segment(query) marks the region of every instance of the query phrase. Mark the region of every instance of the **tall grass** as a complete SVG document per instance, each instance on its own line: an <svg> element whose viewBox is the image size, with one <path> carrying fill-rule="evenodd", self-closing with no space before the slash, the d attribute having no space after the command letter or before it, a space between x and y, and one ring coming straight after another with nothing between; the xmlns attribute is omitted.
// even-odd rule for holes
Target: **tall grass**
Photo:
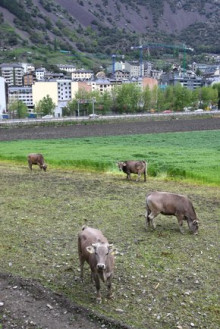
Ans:
<svg viewBox="0 0 220 329"><path fill-rule="evenodd" d="M43 140L28 140L4 142L0 142L0 159L10 161L26 163L26 158L28 153L35 152L43 153L49 168L75 168L90 170L116 172L116 162L120 160L137 159L145 159L148 163L148 175L160 178L196 181L206 184L215 184L220 185L220 131L216 131L207 131L176 133L151 134L143 135L132 135L101 137Z"/></svg>

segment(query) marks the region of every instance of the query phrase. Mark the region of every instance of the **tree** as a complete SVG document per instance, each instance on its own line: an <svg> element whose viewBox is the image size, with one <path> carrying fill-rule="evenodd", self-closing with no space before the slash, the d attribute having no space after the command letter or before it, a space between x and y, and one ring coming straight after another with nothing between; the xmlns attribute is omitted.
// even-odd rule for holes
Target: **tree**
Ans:
<svg viewBox="0 0 220 329"><path fill-rule="evenodd" d="M99 109L97 109L100 114L106 114L112 107L113 103L113 99L110 93L106 91L97 99L98 106L96 107Z"/></svg>
<svg viewBox="0 0 220 329"><path fill-rule="evenodd" d="M148 85L143 91L142 93L143 109L145 111L150 111L151 109L151 91Z"/></svg>
<svg viewBox="0 0 220 329"><path fill-rule="evenodd" d="M132 83L128 84L124 84L120 86L115 88L115 103L116 111L120 113L126 112L127 113L133 113L138 111L141 98L141 92L140 88L137 84L133 84Z"/></svg>
<svg viewBox="0 0 220 329"><path fill-rule="evenodd" d="M212 88L215 90L217 90L217 95L218 99L216 103L218 104L218 109L220 109L220 83L215 83Z"/></svg>
<svg viewBox="0 0 220 329"><path fill-rule="evenodd" d="M198 106L203 108L207 108L208 107L212 104L216 104L218 100L218 93L217 89L214 89L210 87L204 87L200 88L196 88L193 93L195 101L194 100L195 106L195 107Z"/></svg>
<svg viewBox="0 0 220 329"><path fill-rule="evenodd" d="M10 115L13 119L16 116L18 119L27 117L28 111L26 104L25 104L20 100L16 100L11 103L10 102L9 109Z"/></svg>
<svg viewBox="0 0 220 329"><path fill-rule="evenodd" d="M201 90L201 100L204 108L211 107L209 106L213 103L217 103L218 98L218 94L217 90L209 87L202 87Z"/></svg>
<svg viewBox="0 0 220 329"><path fill-rule="evenodd" d="M52 98L48 95L44 97L43 98L43 99L38 102L35 106L35 111L39 114L43 115L54 114L54 110L56 105L53 102Z"/></svg>
<svg viewBox="0 0 220 329"><path fill-rule="evenodd" d="M173 93L174 97L173 108L174 111L182 111L184 107L189 106L191 103L192 98L192 94L191 90L187 88L182 86L181 84L178 84L173 87Z"/></svg>

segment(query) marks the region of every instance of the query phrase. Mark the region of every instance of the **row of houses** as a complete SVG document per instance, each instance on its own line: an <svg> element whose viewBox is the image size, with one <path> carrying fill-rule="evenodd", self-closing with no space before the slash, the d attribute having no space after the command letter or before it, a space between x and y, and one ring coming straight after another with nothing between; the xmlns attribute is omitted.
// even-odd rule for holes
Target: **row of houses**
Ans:
<svg viewBox="0 0 220 329"><path fill-rule="evenodd" d="M10 103L19 100L26 104L30 112L32 112L36 104L49 94L56 106L55 112L55 116L59 117L62 116L62 108L66 106L67 102L75 98L76 93L81 89L89 91L98 91L99 93L110 92L117 85L124 83L137 83L142 89L148 86L152 89L156 84L164 88L168 85L174 85L179 83L190 89L194 89L198 87L220 81L219 66L212 66L212 70L194 65L190 71L182 72L180 68L174 67L172 72L166 74L152 69L150 63L145 64L145 76L139 76L140 72L140 66L136 63L131 64L122 62L115 63L115 70L111 78L106 78L104 72L99 72L95 77L93 71L84 69L78 70L74 65L58 65L60 72L58 73L49 72L44 68L35 69L33 65L25 63L17 64L0 64L0 118L6 113ZM197 76L194 71L198 68L210 73L202 76Z"/></svg>
<svg viewBox="0 0 220 329"><path fill-rule="evenodd" d="M45 97L49 95L56 106L55 111L55 117L62 117L62 108L66 106L68 101L74 99L77 92L81 89L83 89L89 92L92 91L98 91L101 95L105 92L111 92L115 85L120 85L123 81L115 80L111 80L106 78L102 78L93 80L85 81L75 81L71 79L52 79L48 81L36 81L30 86L7 86L3 77L0 77L0 89L1 93L0 100L0 117L6 112L7 105L17 100L21 100L22 102L26 104L31 113L36 104ZM151 88L159 83L156 79L146 77L141 79L134 79L130 82L138 84L141 88L145 88L147 85Z"/></svg>

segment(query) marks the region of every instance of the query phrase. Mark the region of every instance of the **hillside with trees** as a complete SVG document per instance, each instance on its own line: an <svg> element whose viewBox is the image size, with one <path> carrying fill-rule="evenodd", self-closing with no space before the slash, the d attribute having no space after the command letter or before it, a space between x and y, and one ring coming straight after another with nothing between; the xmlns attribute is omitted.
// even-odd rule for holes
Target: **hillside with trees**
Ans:
<svg viewBox="0 0 220 329"><path fill-rule="evenodd" d="M4 55L3 50L26 47L34 49L44 46L51 51L65 50L74 53L77 60L78 53L85 53L89 56L102 58L114 53L128 53L133 45L145 44L151 42L160 42L168 44L185 44L195 49L195 53L208 52L220 53L220 38L218 32L220 28L220 1L210 0L207 4L206 0L184 0L176 2L175 0L150 0L146 1L140 0L95 0L91 1L81 0L0 0L0 20L1 36L0 45L1 49L0 60L8 59Z"/></svg>

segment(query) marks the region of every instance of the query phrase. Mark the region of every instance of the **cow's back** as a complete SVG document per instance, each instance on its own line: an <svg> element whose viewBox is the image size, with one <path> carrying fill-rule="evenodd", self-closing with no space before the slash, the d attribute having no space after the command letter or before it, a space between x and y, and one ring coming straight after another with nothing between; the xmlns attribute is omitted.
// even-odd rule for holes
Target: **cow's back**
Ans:
<svg viewBox="0 0 220 329"><path fill-rule="evenodd" d="M39 163L43 164L44 163L44 159L42 154L38 154L32 153L28 155L28 161L34 164Z"/></svg>
<svg viewBox="0 0 220 329"><path fill-rule="evenodd" d="M183 213L181 214L193 216L195 212L193 206L191 202L187 197L183 195L166 192L156 192L158 191L150 193L147 197L147 203L150 208L152 207L156 207L161 213L168 214Z"/></svg>
<svg viewBox="0 0 220 329"><path fill-rule="evenodd" d="M104 236L100 230L89 227L86 227L82 229L82 230L78 235L81 246L83 249L95 243L100 242L108 243L107 239Z"/></svg>

